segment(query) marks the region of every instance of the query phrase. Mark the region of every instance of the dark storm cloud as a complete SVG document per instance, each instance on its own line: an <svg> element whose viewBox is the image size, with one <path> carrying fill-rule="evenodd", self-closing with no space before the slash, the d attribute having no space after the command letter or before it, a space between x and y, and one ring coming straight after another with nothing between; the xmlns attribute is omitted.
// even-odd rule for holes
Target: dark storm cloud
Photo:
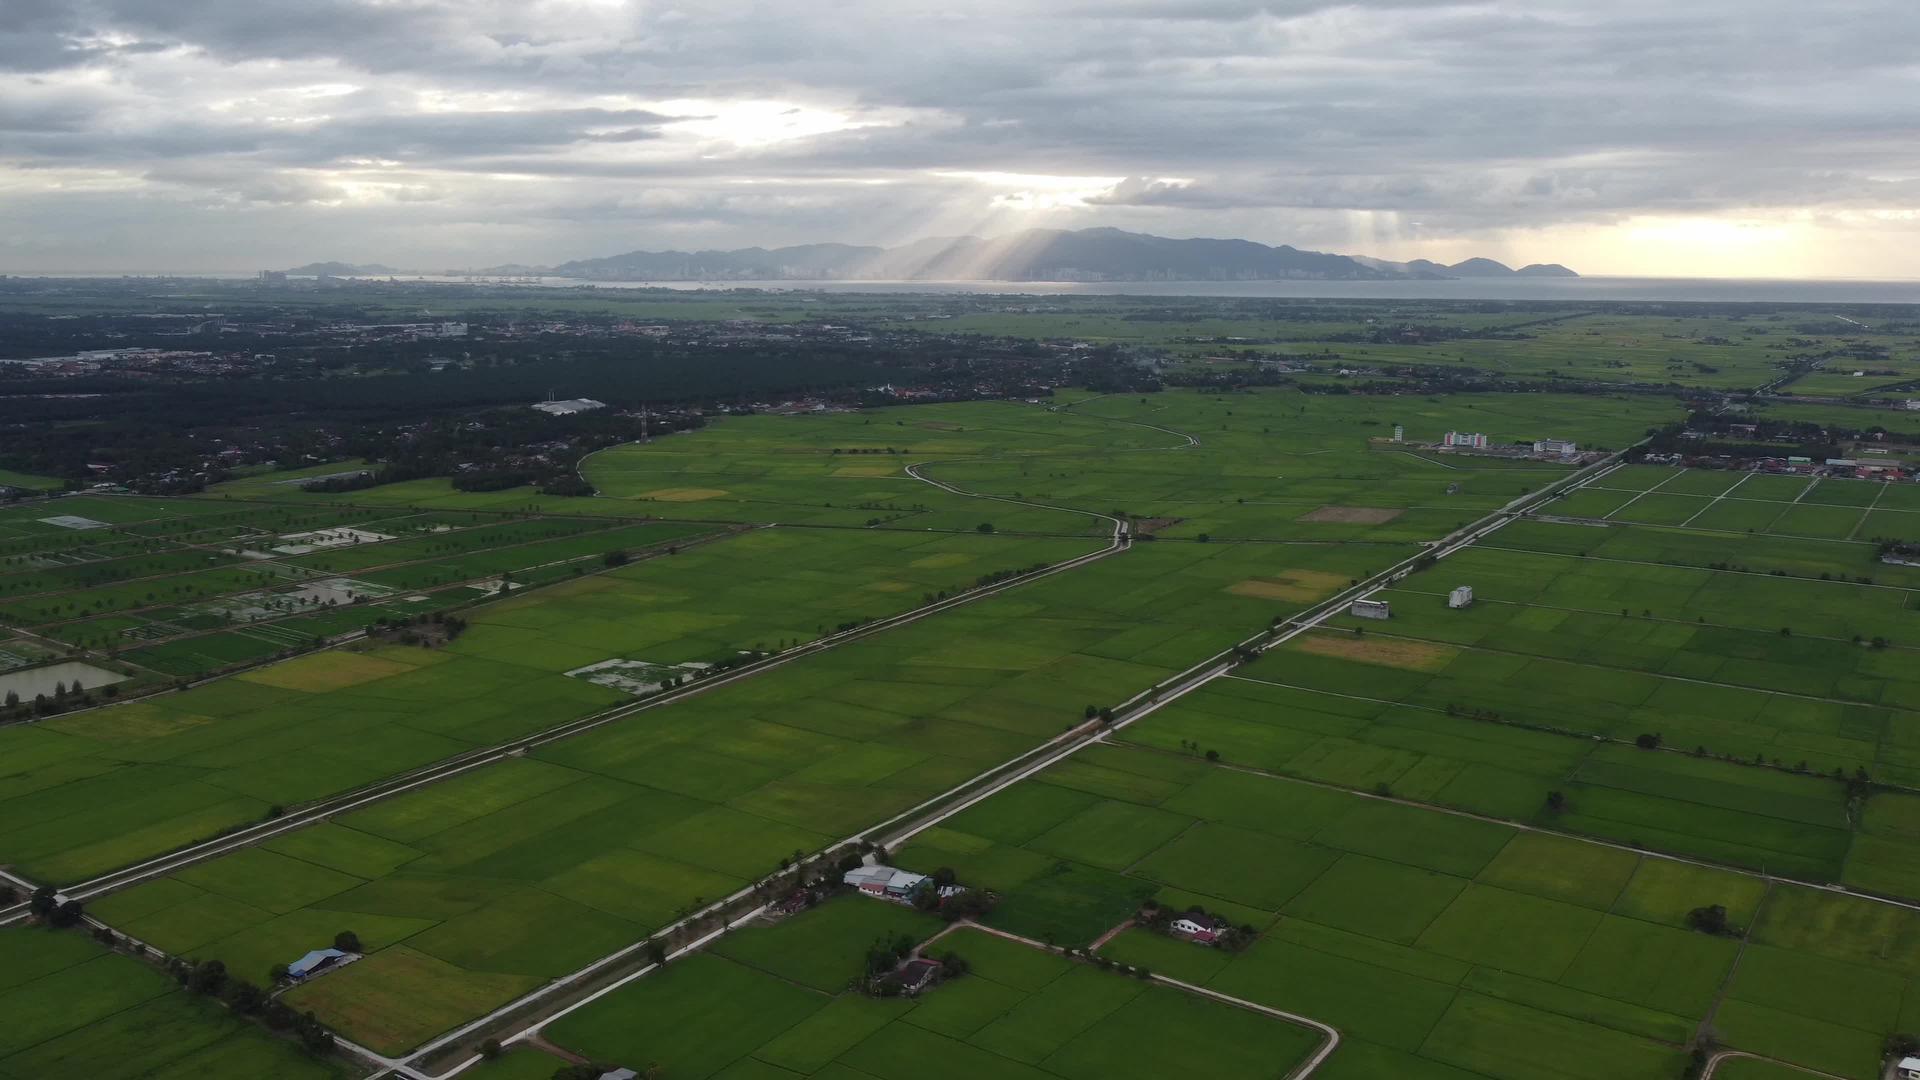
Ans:
<svg viewBox="0 0 1920 1080"><path fill-rule="evenodd" d="M1834 0L1814 10L1798 0L1480 0L1164 0L787 3L716 0L628 4L596 0L8 0L0 4L0 161L37 200L30 178L58 174L97 182L73 213L104 215L116 198L191 207L308 207L344 236L385 237L387 203L431 202L439 229L518 226L517 243L543 222L603 220L726 244L826 238L887 242L926 228L970 228L1009 206L1053 207L1027 224L1125 223L1175 233L1244 226L1275 242L1312 235L1342 214L1383 215L1460 235L1622 220L1639 214L1895 211L1920 201L1920 71L1909 58L1920 9L1878 0Z"/></svg>

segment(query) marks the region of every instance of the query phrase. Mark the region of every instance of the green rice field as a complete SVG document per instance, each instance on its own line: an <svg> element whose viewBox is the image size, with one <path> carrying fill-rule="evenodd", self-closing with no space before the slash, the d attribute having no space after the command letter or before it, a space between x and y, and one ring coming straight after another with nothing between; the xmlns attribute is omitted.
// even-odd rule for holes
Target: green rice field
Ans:
<svg viewBox="0 0 1920 1080"><path fill-rule="evenodd" d="M459 491L436 479L321 495L284 482L353 465L245 476L192 499L78 495L0 508L0 617L25 667L69 647L168 692L0 727L0 865L32 881L74 884L480 748L513 748L499 759L100 895L87 912L162 952L267 983L270 971L351 931L364 956L285 991L283 1001L378 1054L402 1056L815 853L909 829L1038 746L1073 737L1076 752L908 836L890 861L994 893L992 912L933 944L972 968L917 999L877 999L849 988L876 938L930 939L947 924L911 908L848 895L789 919L756 921L551 1023L544 1040L598 1064L718 1080L1288 1076L1321 1037L1260 1007L1335 1025L1342 1045L1313 1075L1334 1080L1668 1080L1707 1045L1747 1052L1716 1076L1776 1080L1795 1068L1867 1080L1889 1035L1920 1029L1920 721L1920 568L1881 560L1883 540L1920 541L1920 485L1631 464L1600 469L1460 549L1414 560L1430 544L1575 474L1572 464L1428 450L1447 431L1483 431L1497 448L1549 437L1616 450L1685 415L1678 398L1611 385L1761 386L1830 340L1786 319L1544 311L1499 336L1379 345L1339 339L1338 320L1158 321L1070 303L1047 314L966 315L984 333L1046 323L1086 341L1155 343L1198 371L1214 362L1195 324L1259 350L1325 349L1360 365L1457 366L1598 383L1582 394L1303 393L1299 388L1060 394L1048 399L715 417L705 428L600 451L582 465L597 497ZM56 1075L347 1076L74 932L0 929L0 1080ZM634 703L669 679L764 657L1108 546L1119 517L1133 537L1106 557L807 653L554 742L521 746L528 735ZM1281 644L1110 730L1090 720L1270 627ZM1242 931L1234 948L1205 948L1130 924L1145 903L1211 912ZM450 639L345 641L376 619L453 612L466 622ZM1377 592L1392 618L1288 622L1402 562ZM546 1080L561 1060L525 1042L466 1073L482 1080ZM1103 959L1216 992L1227 1001L1061 955L1099 942ZM1503 328L1513 314L1452 312L1434 326Z"/></svg>
<svg viewBox="0 0 1920 1080"><path fill-rule="evenodd" d="M209 1000L191 994L149 964L103 948L81 930L5 929L0 930L0 1004L8 1020L0 1029L0 1076L20 1080L56 1076L152 1077L158 1080L255 1080L268 1076L290 1080L326 1080L353 1075L342 1064L311 1056L289 1041L274 1037Z"/></svg>
<svg viewBox="0 0 1920 1080"><path fill-rule="evenodd" d="M1146 899L1183 909L1196 904L1258 935L1236 952L1195 945L1138 928L1122 930L1102 954L1254 1002L1312 1016L1339 1028L1347 1039L1326 1068L1331 1075L1658 1077L1677 1075L1700 1019L1712 1010L1724 1044L1845 1076L1869 1077L1877 1066L1880 1032L1899 1029L1920 1001L1920 913L1866 900L1568 837L1132 746L1089 750L916 836L898 855L899 864L925 871L940 865L1006 896L988 922L1022 934L1080 946L1123 924ZM1749 943L1687 929L1689 910L1719 903ZM1808 995L1815 979L1832 993ZM1562 1050L1583 1047L1576 1064Z"/></svg>
<svg viewBox="0 0 1920 1080"><path fill-rule="evenodd" d="M688 1077L810 1076L890 1078L983 1076L1075 1080L1179 1075L1196 1068L1234 1077L1283 1077L1319 1043L1319 1033L1279 1020L967 929L945 935L927 951L964 957L970 970L913 998L872 998L846 988L871 940L896 934L925 939L941 930L939 921L873 900L847 897L772 926L743 928L710 952L678 961L560 1021L546 1032L550 1040L600 1062L662 1067L665 1075Z"/></svg>
<svg viewBox="0 0 1920 1080"><path fill-rule="evenodd" d="M1218 628L1264 623L1274 602L1233 591L1255 573L1311 570L1346 581L1372 549L1169 544L1136 551L799 661L751 679L348 814L113 895L94 906L100 915L170 952L221 960L235 971L262 971L350 928L373 950L367 959L291 995L351 1036L396 1052L671 922L683 911L737 891L796 853L812 853L952 788L1083 721L1083 709L1119 685L1147 687L1230 644ZM372 984L447 1007L366 1010L358 1004ZM501 647L529 657L534 646L508 637ZM95 850L125 851L118 837ZM529 600L550 607L550 591ZM1177 591L1190 602L1164 604Z"/></svg>

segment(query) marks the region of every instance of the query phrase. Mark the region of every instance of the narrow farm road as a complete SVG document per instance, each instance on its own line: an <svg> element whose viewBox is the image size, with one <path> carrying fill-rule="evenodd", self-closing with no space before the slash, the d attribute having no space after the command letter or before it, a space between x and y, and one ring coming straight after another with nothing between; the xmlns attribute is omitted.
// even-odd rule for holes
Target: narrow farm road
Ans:
<svg viewBox="0 0 1920 1080"><path fill-rule="evenodd" d="M1149 974L1149 980L1196 996L1203 997L1320 1032L1324 1037L1314 1053L1287 1074L1285 1080L1302 1080L1315 1072L1337 1049L1341 1041L1341 1033L1335 1027L1307 1016L1277 1009L1159 974ZM964 919L923 944L922 948L955 929L965 927L1044 952L1057 953L1055 949L1045 943Z"/></svg>

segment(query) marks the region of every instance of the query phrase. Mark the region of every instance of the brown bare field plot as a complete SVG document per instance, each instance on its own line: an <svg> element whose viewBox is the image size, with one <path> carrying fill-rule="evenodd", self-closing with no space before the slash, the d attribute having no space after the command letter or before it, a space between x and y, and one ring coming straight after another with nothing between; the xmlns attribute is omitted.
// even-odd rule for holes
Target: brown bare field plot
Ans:
<svg viewBox="0 0 1920 1080"><path fill-rule="evenodd" d="M1292 646L1302 652L1392 667L1429 672L1441 670L1458 655L1459 650L1453 647L1425 642L1380 637L1376 635L1357 636L1342 633L1324 634L1309 634L1296 641Z"/></svg>
<svg viewBox="0 0 1920 1080"><path fill-rule="evenodd" d="M1394 520L1404 512L1400 509L1342 506L1322 506L1295 519L1299 522L1313 523L1382 524Z"/></svg>

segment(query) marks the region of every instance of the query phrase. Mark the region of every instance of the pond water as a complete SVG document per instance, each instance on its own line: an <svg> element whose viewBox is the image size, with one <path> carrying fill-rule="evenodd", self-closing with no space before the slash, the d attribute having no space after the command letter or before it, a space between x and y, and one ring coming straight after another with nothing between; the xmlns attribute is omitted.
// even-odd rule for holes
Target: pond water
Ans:
<svg viewBox="0 0 1920 1080"><path fill-rule="evenodd" d="M70 689L77 680L86 690L126 681L127 676L89 664L73 661L67 661L39 667L0 674L0 698L10 691L17 693L22 701L30 702L39 694L54 695L56 684L64 684Z"/></svg>

